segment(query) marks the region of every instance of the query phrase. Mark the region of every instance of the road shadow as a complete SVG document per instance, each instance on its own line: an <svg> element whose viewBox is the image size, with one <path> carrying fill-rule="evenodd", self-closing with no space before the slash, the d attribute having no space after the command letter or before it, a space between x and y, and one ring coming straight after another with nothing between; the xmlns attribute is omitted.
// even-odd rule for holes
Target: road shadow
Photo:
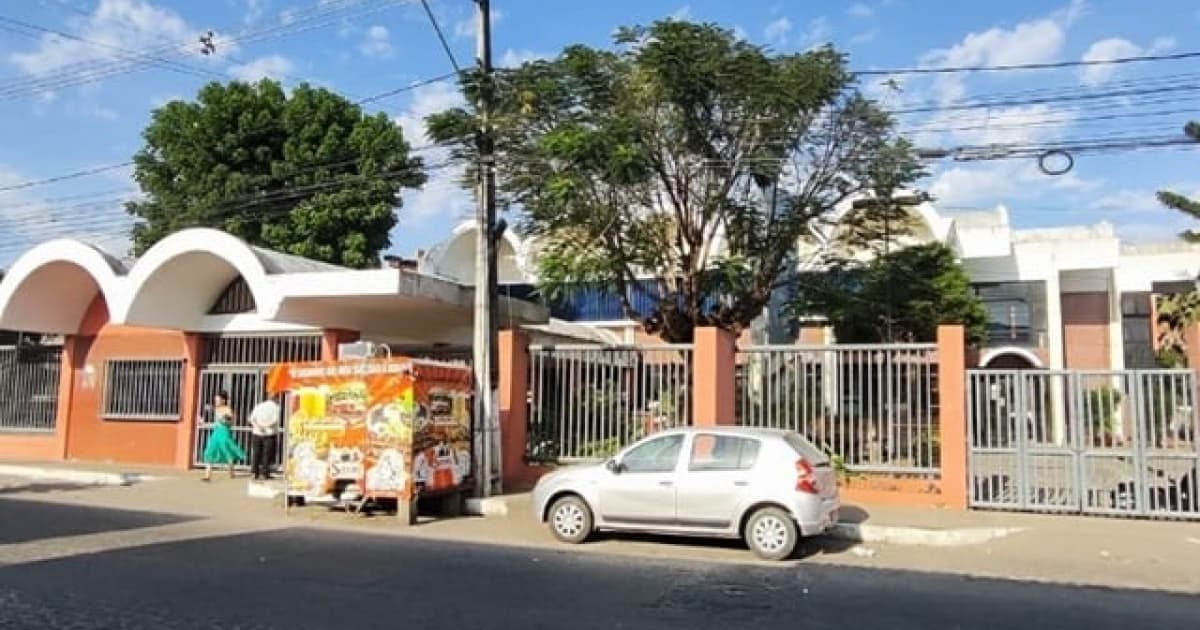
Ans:
<svg viewBox="0 0 1200 630"><path fill-rule="evenodd" d="M22 500L5 497L0 499L0 545L21 543L65 537L116 531L126 531L199 520L195 517L144 511L126 510L54 503L32 500Z"/></svg>
<svg viewBox="0 0 1200 630"><path fill-rule="evenodd" d="M59 492L67 492L96 487L95 485L60 481L30 481L0 487L0 496L9 495L45 494Z"/></svg>
<svg viewBox="0 0 1200 630"><path fill-rule="evenodd" d="M19 593L20 600L0 606L0 626L6 614L41 611L54 617L59 627L205 627L288 628L395 627L397 618L431 628L536 627L549 628L687 628L691 630L792 626L833 627L852 626L858 630L968 627L982 630L1067 628L1192 627L1198 608L1194 597L1150 592L1039 584L904 571L808 565L799 571L752 565L714 565L703 571L662 558L641 560L555 550L531 550L479 544L295 528L129 547L9 567L0 566L0 588Z"/></svg>

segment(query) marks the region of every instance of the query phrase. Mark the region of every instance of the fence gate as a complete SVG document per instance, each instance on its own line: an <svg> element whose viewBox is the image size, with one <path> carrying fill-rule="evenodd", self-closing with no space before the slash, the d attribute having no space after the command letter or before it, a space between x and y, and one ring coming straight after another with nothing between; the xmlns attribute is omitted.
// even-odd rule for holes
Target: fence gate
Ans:
<svg viewBox="0 0 1200 630"><path fill-rule="evenodd" d="M263 399L267 377L271 365L277 362L318 360L321 355L321 336L304 334L264 336L250 335L215 335L205 338L204 357L199 376L199 419L197 423L193 453L193 466L203 465L202 456L213 428L212 400L218 392L226 392L235 417L231 428L234 439L250 455L251 433L248 418L251 411ZM275 466L281 465L286 451L286 430L287 414L283 413L282 421L284 425L275 454ZM280 405L286 410L289 402L285 398ZM239 468L248 470L248 460Z"/></svg>
<svg viewBox="0 0 1200 630"><path fill-rule="evenodd" d="M1195 374L1189 370L1057 371L1025 370L968 370L969 496L972 507L1003 509L1186 518L1200 518L1200 455Z"/></svg>

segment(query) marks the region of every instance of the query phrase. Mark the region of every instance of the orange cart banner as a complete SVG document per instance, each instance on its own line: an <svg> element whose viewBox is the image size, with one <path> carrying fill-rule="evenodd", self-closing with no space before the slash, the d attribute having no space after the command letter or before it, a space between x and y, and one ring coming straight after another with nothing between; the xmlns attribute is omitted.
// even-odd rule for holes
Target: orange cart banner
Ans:
<svg viewBox="0 0 1200 630"><path fill-rule="evenodd" d="M329 497L352 500L361 497L409 499L418 492L447 490L462 484L471 474L470 417L471 374L469 368L402 358L355 361L283 364L273 367L267 382L271 392L290 392L287 422L288 446L287 474L290 493L313 498Z"/></svg>

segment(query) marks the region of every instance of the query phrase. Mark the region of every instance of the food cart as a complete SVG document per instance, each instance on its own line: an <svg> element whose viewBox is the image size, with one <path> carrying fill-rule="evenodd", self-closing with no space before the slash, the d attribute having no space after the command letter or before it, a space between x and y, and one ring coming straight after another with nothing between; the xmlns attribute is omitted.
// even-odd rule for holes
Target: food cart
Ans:
<svg viewBox="0 0 1200 630"><path fill-rule="evenodd" d="M460 504L462 492L472 484L471 412L472 374L469 367L442 362L399 357L356 360L279 364L271 370L267 388L273 393L288 392L284 505L322 503L344 506L358 513L366 506L394 503L401 522L411 524L415 519L417 498L444 495Z"/></svg>

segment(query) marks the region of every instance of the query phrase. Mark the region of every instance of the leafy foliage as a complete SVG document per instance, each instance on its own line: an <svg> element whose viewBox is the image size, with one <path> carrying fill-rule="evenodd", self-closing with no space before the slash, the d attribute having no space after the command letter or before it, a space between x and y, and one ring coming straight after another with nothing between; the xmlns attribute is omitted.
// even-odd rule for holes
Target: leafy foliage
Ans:
<svg viewBox="0 0 1200 630"><path fill-rule="evenodd" d="M420 186L425 180L420 159L413 157L400 129L383 113L368 117L358 106L327 90L302 84L287 95L278 83L266 79L254 85L240 82L207 84L193 102L173 101L155 110L143 135L146 145L134 156L135 177L146 198L127 204L127 211L139 219L133 231L135 253L140 254L171 232L188 227L204 226L222 229L248 242L305 257L358 268L377 266L379 252L388 246L401 188Z"/></svg>
<svg viewBox="0 0 1200 630"><path fill-rule="evenodd" d="M823 315L831 321L838 341L845 343L866 343L886 341L929 342L936 339L936 326L941 323L960 323L965 326L968 340L975 344L985 339L988 316L984 306L971 290L968 276L950 248L939 243L909 247L883 255L868 262L841 264L824 273L814 274L799 284L791 309L796 316Z"/></svg>
<svg viewBox="0 0 1200 630"><path fill-rule="evenodd" d="M1200 292L1194 290L1190 292L1166 295L1159 298L1156 311L1157 315L1156 321L1159 329L1159 340L1158 359L1166 367L1180 367L1186 362L1187 350L1186 330L1193 323L1200 320Z"/></svg>
<svg viewBox="0 0 1200 630"><path fill-rule="evenodd" d="M910 146L895 137L891 118L855 90L844 56L829 47L798 54L774 55L715 25L671 20L618 30L615 51L570 45L556 59L535 61L497 72L492 81L468 76L462 85L468 102L492 94L499 202L523 210L520 229L537 242L540 291L553 299L582 284L607 287L621 298L627 315L667 341L689 341L696 326L716 326L738 333L760 314L788 269L798 241L809 234L812 225L850 197L912 183L920 174ZM471 109L455 108L427 118L430 136L452 147L453 158L468 165L466 185L473 185L479 121ZM637 312L629 295L639 277L657 279L651 312Z"/></svg>
<svg viewBox="0 0 1200 630"><path fill-rule="evenodd" d="M1177 193L1166 191L1160 191L1157 196L1160 202L1166 206L1200 220L1200 200L1192 199ZM1200 142L1200 122L1193 121L1188 123L1184 129L1185 134L1194 141ZM1194 243L1200 242L1200 232L1193 230L1187 230L1181 234L1181 238Z"/></svg>

